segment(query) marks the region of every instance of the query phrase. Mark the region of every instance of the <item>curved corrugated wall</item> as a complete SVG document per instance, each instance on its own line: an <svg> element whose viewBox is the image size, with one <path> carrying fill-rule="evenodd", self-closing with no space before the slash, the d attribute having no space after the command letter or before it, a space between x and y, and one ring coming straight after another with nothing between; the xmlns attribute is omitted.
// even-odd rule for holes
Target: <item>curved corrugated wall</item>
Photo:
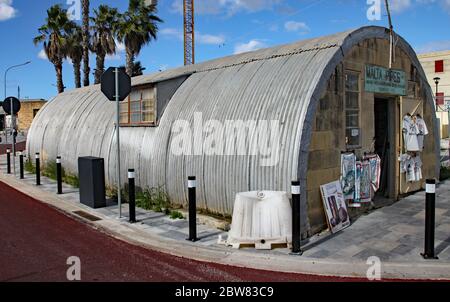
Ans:
<svg viewBox="0 0 450 302"><path fill-rule="evenodd" d="M231 214L235 194L242 191L259 190L280 190L289 191L291 180L300 178L305 193L308 152L311 133L311 126L318 101L332 72L352 47L364 39L379 38L389 39L385 27L365 27L357 30L282 46L223 58L199 64L133 79L133 85L152 83L185 74L191 74L175 93L166 108L157 127L121 127L122 173L125 182L127 168L135 168L137 172L137 184L143 187L152 187L164 185L173 202L184 203L187 195L186 180L188 175L196 175L198 180L198 205L215 212ZM28 153L41 152L46 160L61 155L67 169L77 172L77 157L82 156L96 156L105 158L107 183L114 184L116 180L115 170L116 152L114 129L115 105L103 96L98 85L62 93L45 105L36 117L29 132ZM217 120L223 123L227 120L279 120L281 124L281 134L279 164L272 167L261 167L258 156L176 156L169 149L174 136L171 132L174 121L182 119L192 123L196 112L201 112L204 120ZM401 38L397 44L409 54L426 83L425 77L412 48ZM302 222L307 223L306 194L302 194ZM432 104L431 91L427 91L429 97Z"/></svg>

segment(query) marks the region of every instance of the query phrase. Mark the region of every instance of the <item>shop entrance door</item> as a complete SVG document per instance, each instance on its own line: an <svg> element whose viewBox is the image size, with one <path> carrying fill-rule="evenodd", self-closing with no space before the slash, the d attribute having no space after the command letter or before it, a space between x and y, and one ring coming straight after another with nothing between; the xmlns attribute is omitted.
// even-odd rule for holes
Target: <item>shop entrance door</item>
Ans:
<svg viewBox="0 0 450 302"><path fill-rule="evenodd" d="M374 104L374 124L375 128L374 147L375 151L381 159L381 167L380 188L374 197L394 199L396 194L395 193L395 123L394 108L395 100L393 99L376 97Z"/></svg>

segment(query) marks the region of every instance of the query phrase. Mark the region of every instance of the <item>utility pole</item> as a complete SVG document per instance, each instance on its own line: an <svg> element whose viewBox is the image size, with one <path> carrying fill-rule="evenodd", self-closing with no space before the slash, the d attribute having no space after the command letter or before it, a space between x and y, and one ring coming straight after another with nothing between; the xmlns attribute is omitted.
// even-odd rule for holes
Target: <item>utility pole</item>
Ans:
<svg viewBox="0 0 450 302"><path fill-rule="evenodd" d="M183 6L184 16L184 65L188 65L195 64L195 37L194 14L194 0L184 0Z"/></svg>
<svg viewBox="0 0 450 302"><path fill-rule="evenodd" d="M389 22L390 36L390 45L389 64L389 69L393 68L392 67L393 59L394 45L394 38L393 40L394 33L391 15L389 5L389 1L387 0L385 0L385 2L388 18Z"/></svg>

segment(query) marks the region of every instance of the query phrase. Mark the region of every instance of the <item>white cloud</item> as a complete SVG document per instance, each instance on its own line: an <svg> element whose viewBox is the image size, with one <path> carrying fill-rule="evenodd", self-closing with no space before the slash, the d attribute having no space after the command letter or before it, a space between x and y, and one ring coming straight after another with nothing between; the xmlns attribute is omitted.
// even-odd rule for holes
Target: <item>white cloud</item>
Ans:
<svg viewBox="0 0 450 302"><path fill-rule="evenodd" d="M411 0L392 0L389 2L389 6L392 12L396 13L400 13L406 10L411 7L412 3L411 4Z"/></svg>
<svg viewBox="0 0 450 302"><path fill-rule="evenodd" d="M247 12L255 12L263 10L269 10L277 5L281 4L284 0L203 0L195 2L195 9L197 14L222 14L233 15L238 12L242 11ZM181 14L183 13L183 0L173 0L171 7L172 12L175 12Z"/></svg>
<svg viewBox="0 0 450 302"><path fill-rule="evenodd" d="M124 43L122 43L118 41L116 41L116 51L119 52L124 52L126 48Z"/></svg>
<svg viewBox="0 0 450 302"><path fill-rule="evenodd" d="M183 34L181 30L174 28L164 28L160 30L159 33L160 34L164 36L169 37L176 38L180 40L183 40Z"/></svg>
<svg viewBox="0 0 450 302"><path fill-rule="evenodd" d="M305 33L310 31L309 27L304 22L288 21L284 23L284 26L285 30L291 32L296 32L301 31L299 32Z"/></svg>
<svg viewBox="0 0 450 302"><path fill-rule="evenodd" d="M417 53L425 53L439 51L450 50L450 40L444 40L440 41L433 41L426 44L422 46L417 48Z"/></svg>
<svg viewBox="0 0 450 302"><path fill-rule="evenodd" d="M199 32L195 32L195 39L199 44L216 45L220 45L224 43L226 38L222 35L203 34ZM177 40L183 41L184 37L183 33L181 30L174 28L165 28L161 30L160 29L160 34L167 37L172 38L179 39Z"/></svg>
<svg viewBox="0 0 450 302"><path fill-rule="evenodd" d="M240 43L236 45L234 50L234 54L237 54L245 52L254 51L263 48L267 47L267 45L263 42L259 40L255 39L251 40L247 43Z"/></svg>
<svg viewBox="0 0 450 302"><path fill-rule="evenodd" d="M446 10L450 13L450 0L443 0L443 5Z"/></svg>
<svg viewBox="0 0 450 302"><path fill-rule="evenodd" d="M200 44L219 45L223 44L225 41L225 40L224 36L220 35L214 35L206 34L196 33L196 39Z"/></svg>
<svg viewBox="0 0 450 302"><path fill-rule="evenodd" d="M105 60L110 61L120 61L122 59L121 55L116 53L117 54L111 55L107 55L105 56Z"/></svg>
<svg viewBox="0 0 450 302"><path fill-rule="evenodd" d="M42 50L38 53L38 58L39 58L43 60L47 60L48 59L44 49L40 49Z"/></svg>
<svg viewBox="0 0 450 302"><path fill-rule="evenodd" d="M5 21L11 19L15 17L17 13L17 11L12 5L12 0L0 0L0 21Z"/></svg>

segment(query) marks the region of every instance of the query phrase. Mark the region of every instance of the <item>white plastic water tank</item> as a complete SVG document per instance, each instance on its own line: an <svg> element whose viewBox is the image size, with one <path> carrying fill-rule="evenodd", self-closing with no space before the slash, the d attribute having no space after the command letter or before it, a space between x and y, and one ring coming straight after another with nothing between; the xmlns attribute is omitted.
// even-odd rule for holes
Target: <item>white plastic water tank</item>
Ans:
<svg viewBox="0 0 450 302"><path fill-rule="evenodd" d="M246 244L254 244L256 249L270 249L273 244L290 244L292 231L292 214L291 205L286 192L276 191L253 191L251 192L244 192L236 194L231 227L226 244L231 245L236 248Z"/></svg>

